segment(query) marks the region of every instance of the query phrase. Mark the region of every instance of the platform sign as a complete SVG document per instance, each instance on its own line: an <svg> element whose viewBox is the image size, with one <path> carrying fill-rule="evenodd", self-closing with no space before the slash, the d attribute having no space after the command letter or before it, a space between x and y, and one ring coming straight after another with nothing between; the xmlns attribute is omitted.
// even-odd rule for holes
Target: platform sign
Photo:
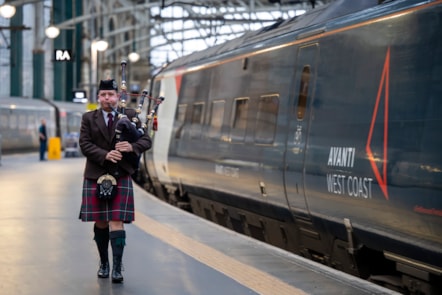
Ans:
<svg viewBox="0 0 442 295"><path fill-rule="evenodd" d="M88 99L86 95L86 91L84 90L75 90L73 91L72 92L72 98L73 102L78 103L87 103L88 101Z"/></svg>
<svg viewBox="0 0 442 295"><path fill-rule="evenodd" d="M68 62L72 60L72 51L68 49L55 49L54 52L54 60L57 62Z"/></svg>

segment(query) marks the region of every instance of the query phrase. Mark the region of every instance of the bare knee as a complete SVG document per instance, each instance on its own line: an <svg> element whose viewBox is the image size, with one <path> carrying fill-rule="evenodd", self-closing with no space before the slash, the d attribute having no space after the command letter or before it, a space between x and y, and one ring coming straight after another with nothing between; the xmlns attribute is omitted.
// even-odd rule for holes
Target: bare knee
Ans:
<svg viewBox="0 0 442 295"><path fill-rule="evenodd" d="M109 221L110 231L123 230L124 230L124 226L123 221Z"/></svg>

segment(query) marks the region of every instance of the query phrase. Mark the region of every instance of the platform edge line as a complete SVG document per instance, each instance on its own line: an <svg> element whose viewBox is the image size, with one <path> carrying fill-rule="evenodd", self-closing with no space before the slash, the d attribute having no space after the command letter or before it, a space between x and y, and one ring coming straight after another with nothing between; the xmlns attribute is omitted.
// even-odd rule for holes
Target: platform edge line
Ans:
<svg viewBox="0 0 442 295"><path fill-rule="evenodd" d="M283 294L292 295L302 295L309 294L302 290L290 285L271 275L241 262L222 253L215 249L210 247L187 236L170 227L158 222L142 213L136 210L136 220L133 224L142 230L150 234L196 260L214 269L236 281L242 285L260 294L265 295Z"/></svg>

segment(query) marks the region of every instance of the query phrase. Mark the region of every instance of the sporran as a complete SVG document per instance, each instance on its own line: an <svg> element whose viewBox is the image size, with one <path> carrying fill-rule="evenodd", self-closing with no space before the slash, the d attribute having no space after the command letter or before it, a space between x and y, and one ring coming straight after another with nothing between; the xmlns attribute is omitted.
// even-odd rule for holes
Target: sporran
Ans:
<svg viewBox="0 0 442 295"><path fill-rule="evenodd" d="M97 181L97 188L96 190L98 199L103 200L110 200L114 198L117 192L117 182L116 178L109 174L105 174L100 177Z"/></svg>

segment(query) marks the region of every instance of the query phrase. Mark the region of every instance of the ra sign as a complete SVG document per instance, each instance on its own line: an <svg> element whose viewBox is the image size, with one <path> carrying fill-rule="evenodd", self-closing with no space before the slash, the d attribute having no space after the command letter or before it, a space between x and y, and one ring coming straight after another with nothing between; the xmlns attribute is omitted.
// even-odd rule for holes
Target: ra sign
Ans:
<svg viewBox="0 0 442 295"><path fill-rule="evenodd" d="M54 50L55 61L58 62L71 61L72 55L71 50L65 49L58 49Z"/></svg>

